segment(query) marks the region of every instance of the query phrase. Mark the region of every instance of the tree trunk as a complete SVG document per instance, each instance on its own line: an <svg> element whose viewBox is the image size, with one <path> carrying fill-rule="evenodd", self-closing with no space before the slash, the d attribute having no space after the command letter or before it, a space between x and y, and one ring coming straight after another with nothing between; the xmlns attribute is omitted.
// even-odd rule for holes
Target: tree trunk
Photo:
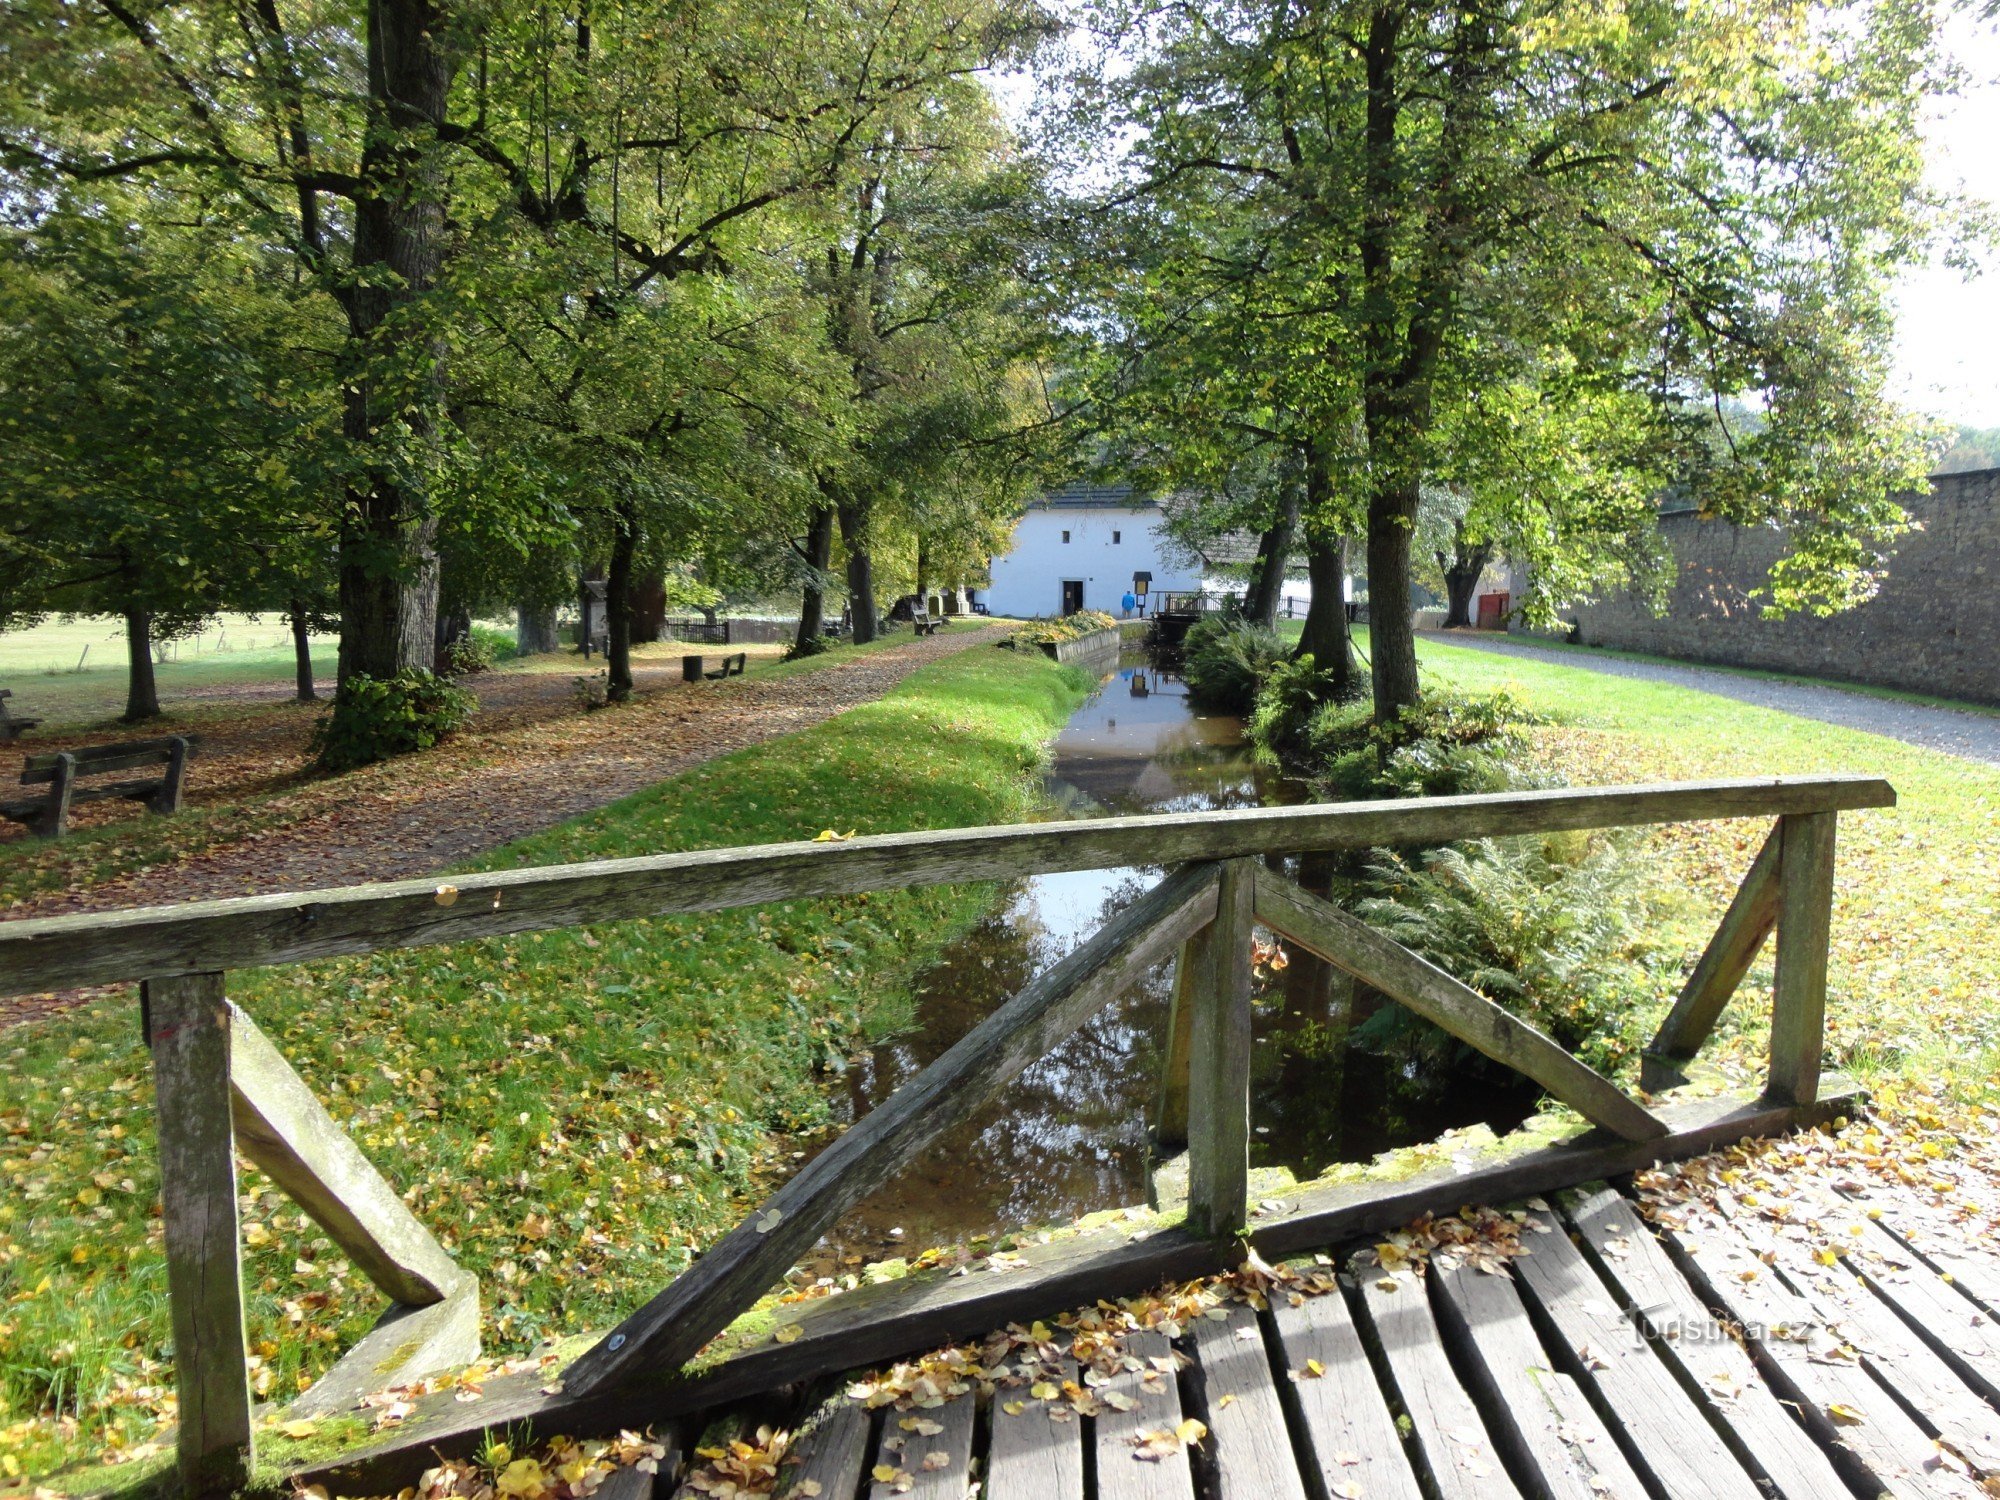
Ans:
<svg viewBox="0 0 2000 1500"><path fill-rule="evenodd" d="M843 501L837 509L841 535L848 553L846 572L852 621L852 639L855 644L863 644L875 640L879 634L879 624L873 588L872 559L869 537L870 504L865 501Z"/></svg>
<svg viewBox="0 0 2000 1500"><path fill-rule="evenodd" d="M830 565L835 523L835 509L830 505L820 505L811 514L805 546L805 559L809 571L802 592L802 604L795 645L802 649L807 642L824 633L824 581Z"/></svg>
<svg viewBox="0 0 2000 1500"><path fill-rule="evenodd" d="M295 699L300 702L314 702L317 696L310 641L310 615L303 602L295 600L289 614L291 634L295 658Z"/></svg>
<svg viewBox="0 0 2000 1500"><path fill-rule="evenodd" d="M435 139L443 127L463 29L428 0L374 0L367 9L368 129L357 178L369 188L354 204L353 279L342 295L349 326L350 366L343 435L364 460L363 474L349 489L339 548L342 682L356 673L378 678L433 664L438 575L434 519L425 495L398 478L398 459L367 460L387 443L424 445L434 431L443 388L443 345L420 330L397 326L389 351L383 325L421 301L436 282L443 256L445 191ZM372 366L393 351L403 363L413 342L421 351L417 371L378 386Z"/></svg>
<svg viewBox="0 0 2000 1500"><path fill-rule="evenodd" d="M606 654L608 670L607 697L616 703L629 699L633 686L631 663L632 623L631 592L632 566L640 531L632 502L620 500L615 509L612 545L606 577Z"/></svg>
<svg viewBox="0 0 2000 1500"><path fill-rule="evenodd" d="M447 647L470 636L471 625L469 610L463 607L454 607L448 610L440 609L435 616L434 634L435 638L434 651L441 665Z"/></svg>
<svg viewBox="0 0 2000 1500"><path fill-rule="evenodd" d="M556 609L537 606L519 605L516 612L517 618L516 631L518 651L523 655L542 654L560 649Z"/></svg>
<svg viewBox="0 0 2000 1500"><path fill-rule="evenodd" d="M1410 558L1419 486L1413 481L1382 486L1371 496L1367 545L1371 671L1375 723L1385 726L1395 723L1404 708L1415 705L1420 697L1412 616Z"/></svg>
<svg viewBox="0 0 2000 1500"><path fill-rule="evenodd" d="M1300 515L1301 498L1299 486L1287 481L1282 487L1278 513L1272 525L1262 533L1245 598L1245 617L1255 623L1269 628L1275 624Z"/></svg>
<svg viewBox="0 0 2000 1500"><path fill-rule="evenodd" d="M1307 451L1304 502L1307 525L1307 548L1311 598L1295 657L1311 655L1318 669L1331 675L1331 690L1340 698L1352 697L1358 688L1345 598L1347 539L1329 530L1334 498L1329 470L1323 453L1314 445Z"/></svg>
<svg viewBox="0 0 2000 1500"><path fill-rule="evenodd" d="M152 643L152 613L142 610L127 610L124 614L128 651L128 697L122 721L133 723L160 716L161 712L157 691Z"/></svg>
<svg viewBox="0 0 2000 1500"><path fill-rule="evenodd" d="M1447 612L1444 628L1470 628L1475 624L1471 611L1477 585L1492 555L1493 547L1489 544L1467 545L1464 523L1461 519L1455 527L1454 554L1449 556L1441 551L1436 554L1447 592Z"/></svg>
<svg viewBox="0 0 2000 1500"><path fill-rule="evenodd" d="M1358 683L1344 594L1347 550L1346 538L1310 539L1307 547L1311 598L1295 657L1311 655L1317 667L1331 676L1330 689L1337 698L1354 696Z"/></svg>

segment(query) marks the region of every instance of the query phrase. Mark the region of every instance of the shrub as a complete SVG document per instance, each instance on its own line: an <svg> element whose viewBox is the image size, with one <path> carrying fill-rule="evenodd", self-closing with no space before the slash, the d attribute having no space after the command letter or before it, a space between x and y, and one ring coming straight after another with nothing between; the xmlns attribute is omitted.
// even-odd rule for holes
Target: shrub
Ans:
<svg viewBox="0 0 2000 1500"><path fill-rule="evenodd" d="M1035 622L1018 628L1010 639L1017 644L1040 646L1072 641L1100 630L1117 628L1118 621L1103 612L1085 610L1056 619Z"/></svg>
<svg viewBox="0 0 2000 1500"><path fill-rule="evenodd" d="M329 714L315 728L311 746L320 769L339 773L400 754L428 749L464 725L478 704L471 694L420 668L407 668L388 679L354 675L342 685Z"/></svg>
<svg viewBox="0 0 2000 1500"><path fill-rule="evenodd" d="M825 634L820 634L796 641L783 653L782 660L789 661L811 657L826 653L839 644L839 638Z"/></svg>
<svg viewBox="0 0 2000 1500"><path fill-rule="evenodd" d="M1182 670L1191 698L1202 707L1247 717L1257 708L1259 692L1276 667L1286 659L1286 645L1274 630L1238 620L1206 616L1189 629L1183 644Z"/></svg>
<svg viewBox="0 0 2000 1500"><path fill-rule="evenodd" d="M1334 700L1324 678L1307 667L1308 657L1274 671L1251 724L1252 739L1292 770L1340 797L1359 798L1456 794L1524 787L1534 782L1513 764L1521 745L1517 729L1538 720L1508 693L1472 694L1434 688L1389 726L1377 725L1367 700Z"/></svg>
<svg viewBox="0 0 2000 1500"><path fill-rule="evenodd" d="M495 658L490 644L474 633L449 642L440 653L439 675L453 678L472 675L488 670Z"/></svg>
<svg viewBox="0 0 2000 1500"><path fill-rule="evenodd" d="M471 628L471 635L483 646L490 662L501 662L515 659L521 655L517 635L511 630L475 623Z"/></svg>
<svg viewBox="0 0 2000 1500"><path fill-rule="evenodd" d="M1365 921L1483 992L1600 1070L1609 1070L1633 1056L1641 1040L1631 1026L1651 1016L1677 985L1679 952L1654 934L1669 933L1673 925L1631 894L1644 886L1633 839L1554 834L1541 839L1482 840L1427 852L1415 861L1384 853L1361 877L1354 909ZM1401 1006L1389 1003L1355 1030L1355 1041L1414 1064L1465 1064L1475 1054Z"/></svg>
<svg viewBox="0 0 2000 1500"><path fill-rule="evenodd" d="M1249 735L1253 743L1269 756L1287 764L1303 764L1302 747L1306 730L1322 709L1342 702L1335 694L1333 675L1319 667L1310 653L1276 662L1267 674L1250 719Z"/></svg>

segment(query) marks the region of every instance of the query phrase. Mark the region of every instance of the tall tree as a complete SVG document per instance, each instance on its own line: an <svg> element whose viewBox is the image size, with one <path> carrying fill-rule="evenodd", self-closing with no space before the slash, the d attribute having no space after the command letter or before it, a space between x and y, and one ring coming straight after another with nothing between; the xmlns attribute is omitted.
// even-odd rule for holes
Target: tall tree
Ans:
<svg viewBox="0 0 2000 1500"><path fill-rule="evenodd" d="M1611 12L1521 0L1442 8L1393 0L1302 7L1292 0L1193 0L1165 7L1102 6L1095 20L1124 41L1068 123L1127 143L1125 179L1108 203L1201 228L1217 253L1176 266L1184 283L1222 299L1254 284L1257 371L1238 361L1239 374L1285 393L1329 458L1325 536L1359 522L1367 553L1375 710L1391 720L1419 693L1410 615L1411 546L1424 484L1484 482L1549 466L1545 451L1495 446L1480 407L1487 390L1619 398L1624 427L1587 458L1622 493L1675 476L1714 513L1787 525L1793 548L1771 581L1778 608L1833 608L1856 594L1904 518L1892 495L1921 471L1917 432L1885 396L1889 271L1922 247L1934 217L1908 121L1938 74L1934 12L1896 0L1847 6L1837 23L1809 5L1767 0L1723 10L1652 2ZM1733 395L1762 409L1766 424L1718 452L1705 441L1716 403ZM1560 565L1565 538L1553 531L1541 547Z"/></svg>
<svg viewBox="0 0 2000 1500"><path fill-rule="evenodd" d="M0 378L7 400L0 422L0 617L20 621L51 613L107 614L123 620L128 652L128 722L160 714L154 667L157 645L195 628L218 609L282 607L324 557L325 533L313 513L318 413L324 390L286 370L296 351L285 347L294 307L273 285L254 252L181 232L148 233L145 203L124 202L121 217L52 209L33 233L0 233Z"/></svg>

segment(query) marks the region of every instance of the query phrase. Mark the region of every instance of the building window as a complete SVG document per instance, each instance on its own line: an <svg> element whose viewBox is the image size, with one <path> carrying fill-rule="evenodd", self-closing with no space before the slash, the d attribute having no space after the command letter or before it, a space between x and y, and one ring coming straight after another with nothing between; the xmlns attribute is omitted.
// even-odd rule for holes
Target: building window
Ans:
<svg viewBox="0 0 2000 1500"><path fill-rule="evenodd" d="M1120 543L1122 539L1122 532L1114 529L1112 533L1112 543L1115 545Z"/></svg>
<svg viewBox="0 0 2000 1500"><path fill-rule="evenodd" d="M1064 544L1068 544L1071 540L1071 533L1067 530L1063 530L1061 534L1061 539Z"/></svg>

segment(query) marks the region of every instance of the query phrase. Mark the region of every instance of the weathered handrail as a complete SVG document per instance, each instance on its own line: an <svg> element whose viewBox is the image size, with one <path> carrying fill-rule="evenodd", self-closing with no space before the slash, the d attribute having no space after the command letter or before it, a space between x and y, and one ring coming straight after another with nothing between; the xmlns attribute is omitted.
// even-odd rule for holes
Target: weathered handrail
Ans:
<svg viewBox="0 0 2000 1500"><path fill-rule="evenodd" d="M1521 792L971 828L708 850L426 879L0 923L0 996L268 965L608 921L939 883L1002 879L1062 871L1384 846L1419 847L1472 838L1717 819L1823 813L1894 805L1894 788L1877 777L1820 775Z"/></svg>
<svg viewBox="0 0 2000 1500"><path fill-rule="evenodd" d="M1264 856L1722 818L1775 817L1778 824L1648 1053L1648 1088L1671 1082L1700 1047L1770 933L1777 933L1767 1117L1778 1126L1806 1116L1819 1094L1836 813L1894 805L1894 789L1877 778L1835 775L1581 789L966 829L705 851L0 924L0 994L141 979L155 1068L165 1236L180 1394L182 1483L193 1493L238 1488L249 1473L253 1424L244 1368L234 1161L238 1148L265 1169L393 1300L381 1326L343 1362L352 1378L464 1360L477 1341L477 1291L225 993L227 970L647 916L883 889L1133 865L1171 867L1167 878L985 1020L792 1178L760 1210L568 1367L562 1386L586 1401L673 1372L768 1289L848 1209L1178 947L1175 999L1202 1045L1172 1050L1164 1090L1182 1094L1189 1150L1188 1232L1225 1242L1247 1226L1252 924L1260 921L1538 1083L1612 1136L1664 1154L1698 1145L1518 1017L1264 865ZM307 1399L330 1409L340 1395L316 1389Z"/></svg>

